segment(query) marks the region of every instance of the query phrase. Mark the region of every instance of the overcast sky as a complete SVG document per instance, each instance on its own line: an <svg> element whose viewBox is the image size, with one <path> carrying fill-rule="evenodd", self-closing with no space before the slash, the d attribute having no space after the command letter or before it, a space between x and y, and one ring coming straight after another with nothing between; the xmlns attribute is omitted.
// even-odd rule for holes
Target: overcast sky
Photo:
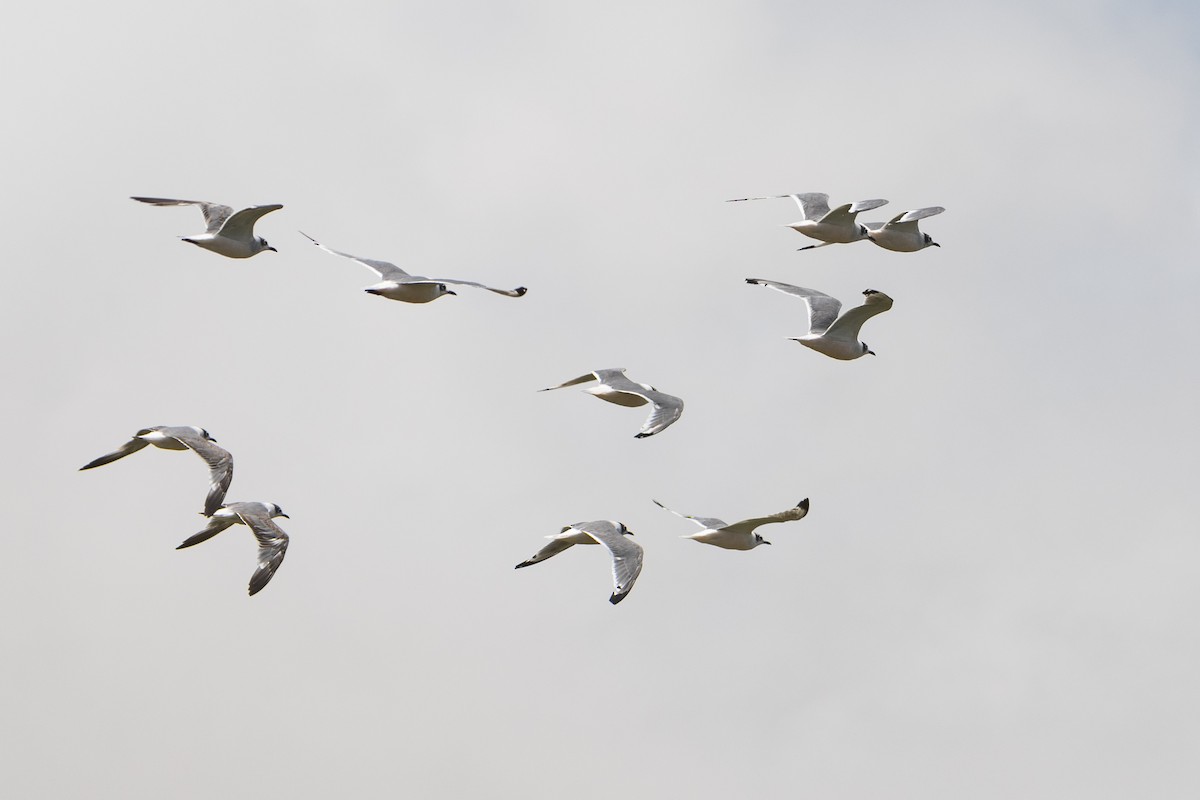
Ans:
<svg viewBox="0 0 1200 800"><path fill-rule="evenodd" d="M0 396L6 438L0 758L5 787L21 798L493 797L498 798L1193 798L1200 789L1200 543L1195 524L1198 266L1193 242L1200 233L1200 18L1191 3L1037 2L319 3L24 3L0 29L4 97L6 290L0 296L7 388ZM290 513L288 559L263 593L246 597L256 546L242 527L184 552L173 547L200 527L206 469L194 456L150 449L96 471L76 470L147 425L203 425L236 457L230 500L276 501ZM862 222L933 204L948 211L921 223L942 248L898 255L864 242L802 252L791 201L725 204L726 198L808 191L891 201ZM813 287L856 305L866 287L888 292L896 305L862 329L877 357L839 363L785 339L805 332L800 302L744 283L750 276ZM198 210L137 205L129 194L283 206L256 229L280 251L232 261L177 240L204 230ZM605 551L581 547L519 573L512 569L569 522L620 519L647 551L635 590L615 608ZM418 307L363 294L373 274L308 244L299 229L332 247L431 275L530 288L521 300L470 290ZM634 439L646 411L604 404L577 390L535 391L607 366L686 400L683 418L658 437ZM763 531L774 546L736 553L678 538L695 528L651 504L731 521L780 511L809 496L807 519Z"/></svg>

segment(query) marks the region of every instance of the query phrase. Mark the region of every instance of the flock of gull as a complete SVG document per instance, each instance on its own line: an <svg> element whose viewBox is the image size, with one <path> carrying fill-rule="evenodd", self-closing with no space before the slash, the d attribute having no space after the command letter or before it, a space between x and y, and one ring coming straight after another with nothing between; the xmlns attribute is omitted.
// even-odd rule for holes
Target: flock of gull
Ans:
<svg viewBox="0 0 1200 800"><path fill-rule="evenodd" d="M203 459L210 470L210 483L202 513L209 520L205 528L177 545L179 550L204 542L237 523L249 528L258 542L258 562L249 584L250 596L265 588L283 562L290 538L273 520L287 515L277 503L224 501L233 477L233 458L205 429L194 426L156 426L139 430L123 446L82 466L83 471L111 463L151 445L166 450L191 450ZM787 226L821 243L800 248L804 250L868 240L887 250L912 253L938 244L918 229L918 221L943 212L943 207L928 207L902 212L885 223L860 224L856 215L886 205L886 200L877 199L845 204L831 210L825 193L804 193L766 197L739 198L727 202L790 198L800 207L802 219ZM875 354L859 337L862 326L869 318L890 310L894 301L882 292L867 288L864 303L841 314L841 301L821 292L767 279L747 278L747 283L764 286L804 301L808 332L791 340L832 358L844 361ZM614 590L609 599L615 605L629 593L642 569L643 550L623 523L612 520L576 522L547 537L551 541L515 568L536 564L577 545L603 545L611 557ZM205 233L182 237L184 241L229 258L248 258L274 248L253 232L256 221L283 206L279 204L255 206L235 212L231 207L210 202L133 196L136 201L158 206L199 206L207 223ZM627 378L623 368L598 369L542 391L595 383L584 391L608 402L628 407L653 406L636 437L643 438L660 433L682 416L683 400ZM427 303L455 293L449 286L474 287L510 297L523 297L527 288L501 289L470 281L412 275L389 262L358 257L330 248L301 232L310 242L330 254L354 261L377 273L379 281L365 288L364 292L405 303ZM702 528L683 537L725 549L746 550L772 544L755 531L762 525L800 520L809 512L808 498L782 512L728 524L719 519L681 514L654 500L659 507Z"/></svg>

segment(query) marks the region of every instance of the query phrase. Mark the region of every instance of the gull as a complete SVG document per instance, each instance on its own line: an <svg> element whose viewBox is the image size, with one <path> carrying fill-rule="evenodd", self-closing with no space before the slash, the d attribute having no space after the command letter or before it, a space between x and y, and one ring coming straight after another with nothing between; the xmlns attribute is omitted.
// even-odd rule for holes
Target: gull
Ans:
<svg viewBox="0 0 1200 800"><path fill-rule="evenodd" d="M642 568L643 562L643 550L641 546L625 537L634 535L622 523L609 520L587 521L565 526L559 534L548 536L551 542L525 561L516 565L517 569L541 562L577 544L585 545L600 544L607 548L612 558L614 591L609 599L611 604L618 604L629 593Z"/></svg>
<svg viewBox="0 0 1200 800"><path fill-rule="evenodd" d="M700 526L703 530L682 537L727 549L740 550L753 550L757 545L772 545L754 530L761 525L798 520L807 515L809 508L809 499L805 498L793 508L768 516L743 520L730 525L719 519L693 516L679 513L667 507L657 500L652 500L655 504L675 515L692 521Z"/></svg>
<svg viewBox="0 0 1200 800"><path fill-rule="evenodd" d="M268 213L283 208L281 204L254 206L236 212L228 206L202 201L144 197L132 197L133 200L158 206L197 205L201 207L207 226L206 233L181 238L182 240L219 254L232 258L247 258L266 250L277 252L265 239L254 235L253 228L258 219Z"/></svg>
<svg viewBox="0 0 1200 800"><path fill-rule="evenodd" d="M863 304L837 316L842 304L839 300L817 291L770 280L747 278L746 283L766 286L786 294L798 297L804 301L808 314L809 332L801 337L788 337L808 347L838 360L853 360L866 354L875 355L866 344L858 340L860 330L864 322L871 317L889 310L894 303L891 297L872 289L863 290L867 300Z"/></svg>
<svg viewBox="0 0 1200 800"><path fill-rule="evenodd" d="M802 219L787 226L811 238L820 240L822 244L803 247L798 250L812 249L836 243L850 243L869 238L868 228L856 222L856 215L860 212L870 210L884 205L889 201L881 199L866 200L845 204L830 211L827 193L799 193L766 197L737 198L726 202L737 202L751 200L793 198L801 209Z"/></svg>
<svg viewBox="0 0 1200 800"><path fill-rule="evenodd" d="M169 450L191 450L201 457L209 466L211 483L204 507L203 515L211 518L221 506L233 476L233 460L231 454L216 444L216 440L203 428L192 426L173 427L169 426L154 426L140 430L118 450L100 457L81 467L81 471L111 463L150 445Z"/></svg>
<svg viewBox="0 0 1200 800"><path fill-rule="evenodd" d="M377 273L382 280L364 289L368 293L399 301L411 303L428 303L444 295L457 295L447 285L472 286L510 297L520 297L526 294L527 288L522 286L512 290L497 289L476 282L439 278L434 279L410 274L388 262L357 257L325 246L301 231L300 233L326 252L352 260L367 267Z"/></svg>
<svg viewBox="0 0 1200 800"><path fill-rule="evenodd" d="M267 585L283 561L289 542L289 536L271 520L275 517L291 518L275 503L249 502L227 503L213 514L206 528L183 541L176 549L184 549L207 540L235 524L244 524L250 528L258 542L258 565L249 583L249 595L254 595Z"/></svg>
<svg viewBox="0 0 1200 800"><path fill-rule="evenodd" d="M928 207L903 212L886 223L867 223L869 238L876 244L886 249L899 252L915 252L930 246L941 247L930 236L919 231L917 221L944 212L944 207Z"/></svg>
<svg viewBox="0 0 1200 800"><path fill-rule="evenodd" d="M636 407L651 403L654 409L634 438L649 437L665 429L681 416L684 402L679 398L658 391L651 385L633 382L624 375L625 368L596 370L556 386L546 388L538 391L548 391L597 380L600 385L583 390L605 401L628 407Z"/></svg>

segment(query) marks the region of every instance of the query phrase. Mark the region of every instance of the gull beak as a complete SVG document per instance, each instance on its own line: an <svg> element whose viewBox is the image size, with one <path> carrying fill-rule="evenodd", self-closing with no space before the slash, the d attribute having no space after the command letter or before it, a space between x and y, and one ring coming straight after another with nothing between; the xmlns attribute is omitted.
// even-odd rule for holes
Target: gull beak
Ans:
<svg viewBox="0 0 1200 800"><path fill-rule="evenodd" d="M277 249L271 246L269 246L265 248L265 250L269 250L273 252L278 252Z"/></svg>
<svg viewBox="0 0 1200 800"><path fill-rule="evenodd" d="M291 519L289 515L285 513L282 513L277 516L279 516L287 519Z"/></svg>
<svg viewBox="0 0 1200 800"><path fill-rule="evenodd" d="M771 545L772 543L768 541L764 540L763 539L762 544L767 545Z"/></svg>
<svg viewBox="0 0 1200 800"><path fill-rule="evenodd" d="M868 354L874 356L876 355L874 351L868 350L867 349L866 354Z"/></svg>
<svg viewBox="0 0 1200 800"><path fill-rule="evenodd" d="M931 246L935 246L940 248L940 244L939 244L935 242L930 242Z"/></svg>

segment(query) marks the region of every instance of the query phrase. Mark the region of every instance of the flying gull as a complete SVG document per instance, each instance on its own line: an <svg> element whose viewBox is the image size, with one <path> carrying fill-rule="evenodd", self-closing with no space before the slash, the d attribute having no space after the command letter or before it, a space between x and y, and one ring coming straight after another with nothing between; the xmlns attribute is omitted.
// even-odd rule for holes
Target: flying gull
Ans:
<svg viewBox="0 0 1200 800"><path fill-rule="evenodd" d="M915 252L930 246L941 247L930 236L918 230L918 221L925 218L944 212L944 207L928 207L902 212L886 223L867 223L869 238L876 244L886 249L899 252Z"/></svg>
<svg viewBox="0 0 1200 800"><path fill-rule="evenodd" d="M471 286L511 297L520 297L526 294L527 288L522 286L511 290L493 288L476 282L411 275L393 264L388 262L357 257L325 246L301 231L300 233L326 252L352 260L367 267L377 273L382 280L364 289L368 293L399 301L411 303L428 303L444 295L457 295L446 285Z"/></svg>
<svg viewBox="0 0 1200 800"><path fill-rule="evenodd" d="M249 595L254 595L268 584L284 559L289 541L288 535L271 520L275 517L291 518L275 503L247 502L233 502L225 505L213 514L206 528L183 541L176 549L184 549L207 540L235 524L244 524L250 528L258 542L258 565L249 583Z"/></svg>
<svg viewBox="0 0 1200 800"><path fill-rule="evenodd" d="M556 386L540 390L547 391L599 380L599 385L583 390L605 401L628 407L636 407L652 403L654 409L634 438L649 437L665 429L681 416L684 402L679 398L658 391L651 385L633 382L624 375L625 368L596 370Z"/></svg>
<svg viewBox="0 0 1200 800"><path fill-rule="evenodd" d="M202 201L144 197L131 197L136 201L161 206L197 205L201 207L207 226L206 233L181 238L182 240L230 258L247 258L266 250L277 252L265 239L255 236L253 229L257 220L266 214L282 208L281 204L254 206L236 212L228 206Z"/></svg>
<svg viewBox="0 0 1200 800"><path fill-rule="evenodd" d="M856 215L860 212L870 210L884 205L889 201L881 199L866 200L845 204L831 210L828 203L829 195L824 193L799 193L765 197L737 198L726 202L738 202L751 200L793 198L801 209L802 219L787 226L811 238L820 240L822 244L803 247L798 250L812 249L836 243L850 243L869 238L868 228L856 222Z"/></svg>
<svg viewBox="0 0 1200 800"><path fill-rule="evenodd" d="M793 508L768 516L743 520L730 525L719 519L693 516L679 513L654 500L655 504L673 514L692 521L701 527L701 531L683 537L726 549L741 550L751 550L760 545L771 545L755 529L761 525L799 520L807 515L809 508L809 499L805 498Z"/></svg>
<svg viewBox="0 0 1200 800"><path fill-rule="evenodd" d="M894 301L885 294L872 289L865 290L866 302L837 317L842 304L839 300L817 291L770 280L747 278L747 283L765 286L803 300L808 313L809 332L801 337L788 337L812 349L839 360L854 360L866 354L876 355L866 344L858 340L860 329L866 320L891 308Z"/></svg>
<svg viewBox="0 0 1200 800"><path fill-rule="evenodd" d="M642 568L643 560L643 550L641 546L626 537L633 535L622 523L608 520L577 523L564 527L560 534L548 536L551 542L525 561L516 565L517 569L541 562L577 544L584 545L601 544L608 550L612 558L614 591L609 599L612 604L617 604L629 593Z"/></svg>
<svg viewBox="0 0 1200 800"><path fill-rule="evenodd" d="M171 427L167 426L156 426L139 430L132 439L117 450L93 460L79 469L85 470L111 463L150 445L169 450L191 450L201 457L209 466L211 483L204 507L203 515L211 517L221 506L233 476L233 459L230 453L216 444L216 440L204 429L194 426Z"/></svg>

